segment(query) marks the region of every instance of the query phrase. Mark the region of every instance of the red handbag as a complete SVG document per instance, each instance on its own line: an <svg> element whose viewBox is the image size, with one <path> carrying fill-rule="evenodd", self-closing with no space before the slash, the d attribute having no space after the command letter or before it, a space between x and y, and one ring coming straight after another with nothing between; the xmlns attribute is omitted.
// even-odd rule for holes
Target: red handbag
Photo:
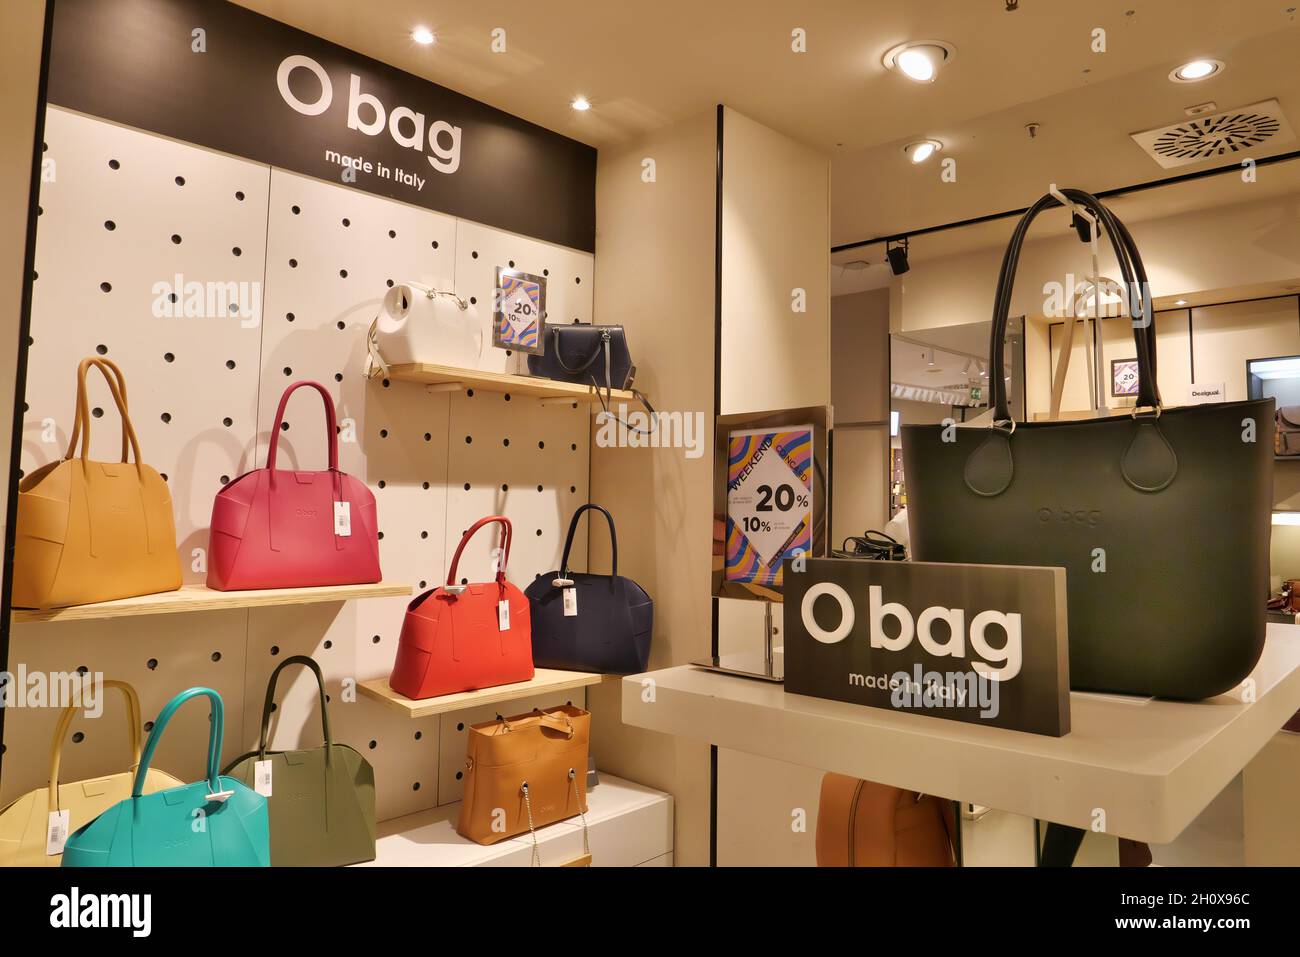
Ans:
<svg viewBox="0 0 1300 957"><path fill-rule="evenodd" d="M462 537L451 562L446 584L422 593L409 604L402 627L395 663L389 682L393 690L411 699L421 699L528 680L534 675L528 598L505 578L512 532L509 520L503 516L490 516L478 520ZM493 582L457 584L457 566L463 550L476 531L495 522L504 526L502 558Z"/></svg>
<svg viewBox="0 0 1300 957"><path fill-rule="evenodd" d="M338 469L336 411L328 391L319 383L301 380L288 387L282 395L271 434L266 467L243 474L224 487L215 498L211 523L207 585L217 591L369 583L380 581L375 497L364 483ZM276 470L279 435L290 394L304 385L316 389L323 399L326 411L329 466L327 471Z"/></svg>

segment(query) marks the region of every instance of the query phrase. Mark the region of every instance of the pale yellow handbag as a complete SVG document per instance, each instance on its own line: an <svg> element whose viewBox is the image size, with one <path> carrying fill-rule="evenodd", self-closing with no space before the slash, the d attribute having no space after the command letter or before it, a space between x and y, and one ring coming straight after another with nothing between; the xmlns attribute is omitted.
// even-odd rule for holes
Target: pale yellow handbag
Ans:
<svg viewBox="0 0 1300 957"><path fill-rule="evenodd" d="M46 855L47 839L52 815L63 810L69 811L67 834L90 822L115 804L131 795L134 775L141 758L142 746L141 707L133 686L121 681L105 680L101 689L117 688L126 698L132 757L129 769L108 776L63 784L58 782L62 745L73 720L81 708L73 706L64 709L54 733L48 786L27 793L0 811L0 866L60 866L62 854ZM184 783L171 775L151 767L146 776L142 792L151 793L178 786Z"/></svg>
<svg viewBox="0 0 1300 957"><path fill-rule="evenodd" d="M79 363L75 420L66 456L25 476L19 485L12 601L15 607L43 608L83 604L179 589L182 579L176 547L172 503L167 484L158 472L141 462L139 443L128 416L125 384L121 371L110 360L91 357ZM104 375L121 417L122 443L121 462L109 463L89 460L90 416L85 375L92 365Z"/></svg>

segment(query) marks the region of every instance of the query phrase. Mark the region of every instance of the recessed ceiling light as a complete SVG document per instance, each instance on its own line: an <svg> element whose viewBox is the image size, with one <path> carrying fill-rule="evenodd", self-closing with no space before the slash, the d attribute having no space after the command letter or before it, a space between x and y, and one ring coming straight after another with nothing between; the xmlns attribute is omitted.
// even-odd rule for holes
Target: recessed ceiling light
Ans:
<svg viewBox="0 0 1300 957"><path fill-rule="evenodd" d="M1199 82L1220 73L1226 67L1222 61L1213 59L1197 59L1183 64L1172 71L1169 75L1169 79L1174 82L1185 83Z"/></svg>
<svg viewBox="0 0 1300 957"><path fill-rule="evenodd" d="M935 79L940 69L955 56L956 49L946 41L924 40L901 44L889 50L883 58L883 63L888 69L897 70L916 82L930 82Z"/></svg>
<svg viewBox="0 0 1300 957"><path fill-rule="evenodd" d="M1187 305L1187 300L1183 299L1175 300L1174 305L1179 306L1183 306Z"/></svg>
<svg viewBox="0 0 1300 957"><path fill-rule="evenodd" d="M436 42L435 34L427 27L423 26L418 26L411 31L411 36L414 41L422 45L430 45Z"/></svg>
<svg viewBox="0 0 1300 957"><path fill-rule="evenodd" d="M571 103L572 108L577 111L586 111L590 109L591 105L589 101L584 97L578 95Z"/></svg>
<svg viewBox="0 0 1300 957"><path fill-rule="evenodd" d="M913 164L920 164L942 149L942 145L938 140L927 139L907 144L903 150Z"/></svg>

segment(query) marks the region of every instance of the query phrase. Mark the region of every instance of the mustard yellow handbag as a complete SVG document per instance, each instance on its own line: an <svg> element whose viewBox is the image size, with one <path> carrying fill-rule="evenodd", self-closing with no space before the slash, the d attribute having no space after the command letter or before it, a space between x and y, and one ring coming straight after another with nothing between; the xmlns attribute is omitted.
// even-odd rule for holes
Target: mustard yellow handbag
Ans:
<svg viewBox="0 0 1300 957"><path fill-rule="evenodd" d="M141 759L142 747L141 707L136 691L126 682L105 679L101 687L119 689L126 698L132 757L129 769L108 776L63 784L58 782L62 746L72 722L80 708L73 706L64 709L54 733L48 786L27 793L0 811L0 866L60 866L62 854L47 855L47 839L52 815L65 810L69 812L64 836L93 820L116 803L130 796L135 771ZM165 772L150 768L145 779L144 793L154 793L183 783Z"/></svg>
<svg viewBox="0 0 1300 957"><path fill-rule="evenodd" d="M121 370L110 360L89 357L78 366L75 422L66 456L25 476L19 486L12 602L15 607L46 608L90 603L179 589L182 579L176 547L171 495L160 473L141 462L139 444L127 413L126 390ZM122 446L120 463L93 462L88 456L91 418L87 398L86 373L92 365L104 375L121 418Z"/></svg>

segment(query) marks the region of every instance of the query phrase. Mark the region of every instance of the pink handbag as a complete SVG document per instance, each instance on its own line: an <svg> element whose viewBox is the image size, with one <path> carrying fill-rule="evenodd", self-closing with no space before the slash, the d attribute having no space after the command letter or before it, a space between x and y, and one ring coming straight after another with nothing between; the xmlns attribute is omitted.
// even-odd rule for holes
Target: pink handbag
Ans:
<svg viewBox="0 0 1300 957"><path fill-rule="evenodd" d="M271 435L266 467L245 473L230 483L216 496L212 513L207 584L212 589L227 590L320 586L379 582L381 575L378 553L376 502L366 484L338 469L336 411L328 391L319 383L301 380L288 387L281 397ZM329 465L328 471L296 471L276 469L278 441L286 407L292 392L307 385L320 393L326 409Z"/></svg>

